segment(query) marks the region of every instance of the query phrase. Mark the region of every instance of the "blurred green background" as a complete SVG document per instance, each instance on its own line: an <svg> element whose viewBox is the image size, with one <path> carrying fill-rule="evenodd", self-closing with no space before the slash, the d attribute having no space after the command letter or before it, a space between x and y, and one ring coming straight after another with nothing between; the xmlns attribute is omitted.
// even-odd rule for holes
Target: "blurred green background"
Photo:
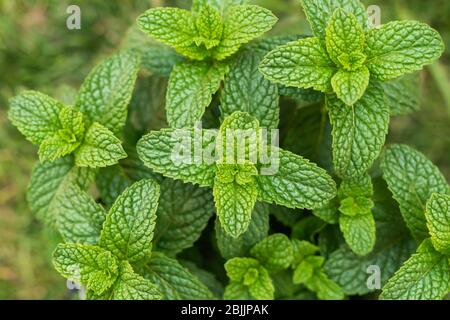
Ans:
<svg viewBox="0 0 450 320"><path fill-rule="evenodd" d="M170 1L158 0L82 0L76 1L54 0L0 0L0 299L66 299L72 297L66 288L64 279L57 275L50 263L50 254L57 240L57 236L45 228L29 211L24 197L33 164L36 160L36 148L26 141L7 120L8 99L24 89L39 90L62 99L69 88L77 88L92 67L101 59L116 50L128 28L133 24L136 17L147 8L162 5L172 5L189 6L189 0ZM450 173L450 0L376 0L363 2L367 5L380 5L383 23L395 19L415 19L427 22L442 34L446 43L447 51L438 63L428 67L422 74L421 89L422 93L421 110L407 117L394 118L391 123L389 141L410 144L422 151L442 169L449 182ZM290 33L310 33L298 0L253 0L252 2L269 8L281 19L272 34ZM67 7L76 3L81 9L81 30L70 30L66 29Z"/></svg>

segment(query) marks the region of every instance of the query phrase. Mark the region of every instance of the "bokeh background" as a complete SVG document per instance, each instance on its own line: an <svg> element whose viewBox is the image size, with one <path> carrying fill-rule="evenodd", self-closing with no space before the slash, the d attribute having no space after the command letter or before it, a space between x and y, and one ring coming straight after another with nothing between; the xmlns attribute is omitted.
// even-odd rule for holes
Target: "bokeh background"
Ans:
<svg viewBox="0 0 450 320"><path fill-rule="evenodd" d="M151 7L162 5L189 6L190 0L167 1L163 0L0 0L0 299L69 299L74 297L66 288L65 280L54 271L50 261L51 252L58 240L57 236L47 229L30 213L25 198L26 190L33 164L37 159L36 148L26 141L7 120L8 99L24 89L34 89L62 99L76 89L92 67L103 58L118 49L126 32L140 13ZM389 141L411 144L424 153L442 170L449 182L450 180L450 0L371 0L362 2L367 5L378 5L381 9L383 23L396 19L414 19L426 22L435 28L443 35L447 49L442 59L422 72L421 91L421 110L409 116L394 118L391 123ZM309 30L298 0L252 0L252 2L269 8L281 19L272 34L282 34L294 30L307 34ZM70 30L66 29L67 7L76 3L81 9L81 30Z"/></svg>

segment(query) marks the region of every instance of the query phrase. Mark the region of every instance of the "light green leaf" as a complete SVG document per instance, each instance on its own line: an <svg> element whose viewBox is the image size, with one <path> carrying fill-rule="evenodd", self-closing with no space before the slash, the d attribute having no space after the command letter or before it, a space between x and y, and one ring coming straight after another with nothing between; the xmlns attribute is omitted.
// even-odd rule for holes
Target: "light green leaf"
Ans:
<svg viewBox="0 0 450 320"><path fill-rule="evenodd" d="M106 167L112 165L117 164L119 160L127 157L120 140L108 129L102 125L96 122L94 122L88 129L82 145L76 150L75 158L76 165L82 167L90 167L94 168L101 167Z"/></svg>
<svg viewBox="0 0 450 320"><path fill-rule="evenodd" d="M114 203L109 212L104 223L100 238L100 245L114 253L119 259L134 262L139 261L149 256L152 248L152 242L156 219L156 213L160 192L158 184L151 180L141 180L125 190Z"/></svg>
<svg viewBox="0 0 450 320"><path fill-rule="evenodd" d="M206 109L210 104L212 100L212 96L217 92L228 70L228 64L224 63L194 62L184 62L176 65L170 75L166 98L166 102L167 120L170 126L174 128L193 127L196 123L200 121Z"/></svg>
<svg viewBox="0 0 450 320"><path fill-rule="evenodd" d="M210 5L206 5L201 8L198 14L196 20L196 24L198 35L194 40L195 44L198 46L204 45L208 50L219 45L222 36L223 28L222 18L220 12L216 9Z"/></svg>
<svg viewBox="0 0 450 320"><path fill-rule="evenodd" d="M359 69L354 71L339 70L333 77L331 81L332 86L334 91L339 99L343 101L347 106L351 106L355 104L364 94L369 84L370 74L368 68L364 66Z"/></svg>
<svg viewBox="0 0 450 320"><path fill-rule="evenodd" d="M367 65L373 78L386 81L414 71L421 70L423 66L431 63L440 57L444 50L443 40L438 32L430 27L426 24L415 21L393 21L378 28L374 28L367 32L366 37L366 45Z"/></svg>
<svg viewBox="0 0 450 320"><path fill-rule="evenodd" d="M242 45L262 35L266 32L269 31L278 20L269 10L255 5L238 5L230 7L230 8L224 18L224 27L222 36L222 40L219 46L214 49L213 56L216 60L222 60L236 53Z"/></svg>
<svg viewBox="0 0 450 320"><path fill-rule="evenodd" d="M302 5L314 35L322 39L325 39L326 29L329 20L337 8L342 8L345 12L353 14L357 19L359 24L366 30L368 23L368 17L364 5L358 0L326 0L322 1L312 0L301 0Z"/></svg>
<svg viewBox="0 0 450 320"><path fill-rule="evenodd" d="M381 83L385 93L386 100L390 108L390 114L393 116L407 115L419 110L421 105L420 96L421 91L420 82L420 76L418 72L413 74L409 74L395 80Z"/></svg>
<svg viewBox="0 0 450 320"><path fill-rule="evenodd" d="M224 296L224 300L250 300L253 298L252 297L249 292L248 287L243 284L236 282L230 282L225 288Z"/></svg>
<svg viewBox="0 0 450 320"><path fill-rule="evenodd" d="M387 182L389 189L400 206L401 213L408 227L416 239L423 239L429 237L425 216L425 205L427 201L433 193L450 194L450 189L444 177L440 172L438 168L421 153L405 145L391 145L383 154L380 165L383 172L383 177Z"/></svg>
<svg viewBox="0 0 450 320"><path fill-rule="evenodd" d="M420 246L417 251L394 275L383 288L382 293L379 298L386 300L435 300L442 299L450 290L450 267L448 258L435 250L430 240L426 239Z"/></svg>
<svg viewBox="0 0 450 320"><path fill-rule="evenodd" d="M275 289L271 279L268 272L265 268L261 267L257 269L258 275L254 282L248 286L250 295L258 300L273 300L274 298Z"/></svg>
<svg viewBox="0 0 450 320"><path fill-rule="evenodd" d="M306 283L306 287L315 292L320 300L341 300L344 298L344 294L342 288L336 283L333 280L329 279L327 275L322 271L316 271L309 281Z"/></svg>
<svg viewBox="0 0 450 320"><path fill-rule="evenodd" d="M52 163L37 164L33 169L27 194L27 201L32 212L49 224L54 225L60 212L61 196L64 194L66 186L77 185L82 189L86 189L95 178L96 170L89 168L80 168L75 166L72 157L67 157L59 159Z"/></svg>
<svg viewBox="0 0 450 320"><path fill-rule="evenodd" d="M156 172L173 179L177 179L202 186L213 187L216 170L214 154L215 146L216 132L209 130L184 129L180 130L176 129L164 129L160 131L154 131L141 138L137 145L137 150L139 157L147 167L151 168ZM205 152L202 154L197 154L202 148ZM195 142L201 141L202 144L197 146ZM207 151L211 151L208 156Z"/></svg>
<svg viewBox="0 0 450 320"><path fill-rule="evenodd" d="M105 210L98 204L94 200L90 195L83 191L76 185L69 185L63 191L60 198L59 214L57 218L57 228L66 242L74 243L95 244L98 242L106 214Z"/></svg>
<svg viewBox="0 0 450 320"><path fill-rule="evenodd" d="M376 235L375 221L371 213L361 214L354 216L340 215L339 222L340 228L344 236L345 240L350 247L357 255L364 256L370 253L375 245Z"/></svg>
<svg viewBox="0 0 450 320"><path fill-rule="evenodd" d="M361 197L372 198L374 192L374 188L372 182L371 176L368 174L363 174L363 175L356 177L348 179L343 180L339 186L338 195L340 199L344 199L350 197L355 197L353 198Z"/></svg>
<svg viewBox="0 0 450 320"><path fill-rule="evenodd" d="M215 228L218 248L222 256L226 259L230 259L234 257L248 255L250 248L260 241L267 237L269 229L269 213L268 206L260 202L256 202L255 206L253 210L250 224L246 232L236 239L227 234L223 229L218 218L216 219Z"/></svg>
<svg viewBox="0 0 450 320"><path fill-rule="evenodd" d="M334 95L328 95L326 102L329 113L331 123L333 127L333 156L334 168L337 174L343 178L349 178L361 176L370 168L375 160L379 155L384 144L388 130L389 118L389 108L382 98L384 94L382 90L379 86L371 85L360 100L352 106L347 106Z"/></svg>
<svg viewBox="0 0 450 320"><path fill-rule="evenodd" d="M81 86L75 107L85 115L86 128L96 122L102 125L111 131L117 136L121 131L125 123L127 116L127 108L132 95L137 74L140 64L140 59L138 54L130 49L119 53L107 59L92 70Z"/></svg>
<svg viewBox="0 0 450 320"><path fill-rule="evenodd" d="M100 295L113 285L119 273L118 267L118 263L114 256L109 252L97 246L82 244L59 244L56 248L53 254L53 263L57 271L63 276L74 282L78 282L84 285L89 289Z"/></svg>
<svg viewBox="0 0 450 320"><path fill-rule="evenodd" d="M278 233L271 235L264 239L254 246L251 250L251 255L257 259L267 270L271 272L275 272L287 269L290 265L294 257L293 254L293 248L291 244L290 240L286 235Z"/></svg>
<svg viewBox="0 0 450 320"><path fill-rule="evenodd" d="M59 114L64 106L61 103L50 97L41 93L33 91L25 91L19 95L10 99L9 103L10 107L8 114L9 119L26 138L26 139L35 144L40 144L47 138L55 134L62 126L59 119Z"/></svg>
<svg viewBox="0 0 450 320"><path fill-rule="evenodd" d="M319 208L324 205L336 195L336 188L335 183L325 170L303 158L290 152L279 149L279 156L273 159L272 169L278 170L274 175L260 175L257 177L258 189L258 199L265 202L279 204L291 208L306 208L310 209Z"/></svg>
<svg viewBox="0 0 450 320"><path fill-rule="evenodd" d="M319 252L319 247L318 247L307 241L301 241L297 239L292 239L293 256L292 265L293 266L297 265L307 257L311 256Z"/></svg>
<svg viewBox="0 0 450 320"><path fill-rule="evenodd" d="M300 262L294 271L292 280L294 284L302 284L307 283L308 279L309 281L313 275L314 271L314 266L306 260L305 260L301 262Z"/></svg>
<svg viewBox="0 0 450 320"><path fill-rule="evenodd" d="M305 89L312 88L318 91L327 92L331 89L330 80L336 72L337 68L329 56L318 38L304 38L279 47L267 54L260 65L260 72L269 80L273 82L282 84L286 86L303 88Z"/></svg>
<svg viewBox="0 0 450 320"><path fill-rule="evenodd" d="M209 220L214 212L214 204L212 194L210 190L181 182L167 179L161 185L161 191L160 204L157 211L157 221L154 240L158 249L171 255L175 255L183 250L192 246L199 239Z"/></svg>
<svg viewBox="0 0 450 320"><path fill-rule="evenodd" d="M165 299L172 300L209 300L214 298L214 297L207 287L189 272L186 268L179 264L177 260L167 257L161 253L154 252L148 264L141 270L144 277L157 286L158 290L162 293Z"/></svg>
<svg viewBox="0 0 450 320"><path fill-rule="evenodd" d="M251 258L234 258L227 261L224 266L228 276L232 281L240 283L244 281L246 273L250 269L257 269L261 266L258 260Z"/></svg>
<svg viewBox="0 0 450 320"><path fill-rule="evenodd" d="M430 231L431 239L435 249L445 255L450 255L450 195L438 194L434 193L428 201L426 205L426 210L425 214L429 231Z"/></svg>
<svg viewBox="0 0 450 320"><path fill-rule="evenodd" d="M256 117L263 128L274 129L278 127L279 117L279 101L278 86L265 79L258 69L261 58L260 54L248 50L244 50L234 61L229 73L225 78L224 87L221 93L221 104L220 108L222 117L226 117L237 111L244 111Z"/></svg>

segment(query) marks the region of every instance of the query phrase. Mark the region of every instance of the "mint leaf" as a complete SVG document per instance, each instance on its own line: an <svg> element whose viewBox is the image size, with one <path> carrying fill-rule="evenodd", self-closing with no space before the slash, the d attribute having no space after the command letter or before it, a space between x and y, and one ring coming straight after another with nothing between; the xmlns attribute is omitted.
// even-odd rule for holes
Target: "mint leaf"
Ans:
<svg viewBox="0 0 450 320"><path fill-rule="evenodd" d="M228 276L232 281L237 282L243 282L246 274L249 269L254 268L258 268L260 265L257 259L250 258L234 258L227 261L224 266Z"/></svg>
<svg viewBox="0 0 450 320"><path fill-rule="evenodd" d="M257 259L267 270L271 272L275 272L287 269L290 265L293 259L293 248L291 244L290 239L286 235L278 233L280 234L274 234L269 236L258 243L251 249L251 255Z"/></svg>
<svg viewBox="0 0 450 320"><path fill-rule="evenodd" d="M115 254L119 259L134 262L139 261L150 255L152 247L153 232L155 227L156 213L160 191L157 183L151 180L142 180L137 182L125 190L114 203L106 217L100 237L100 245Z"/></svg>
<svg viewBox="0 0 450 320"><path fill-rule="evenodd" d="M312 30L315 36L325 40L326 29L329 20L336 9L341 8L346 12L353 14L357 19L359 24L366 30L368 23L368 18L365 7L363 5L359 0L327 0L323 1L309 0L301 0L301 3Z"/></svg>
<svg viewBox="0 0 450 320"><path fill-rule="evenodd" d="M381 84L384 90L388 105L390 106L390 114L393 116L407 115L419 110L421 105L420 96L421 89L420 86L420 76L417 72L413 74L409 74L395 80L384 82Z"/></svg>
<svg viewBox="0 0 450 320"><path fill-rule="evenodd" d="M170 76L167 92L166 101L167 120L170 126L174 128L193 127L197 122L201 120L206 108L210 105L213 95L218 91L226 73L228 72L228 65L224 63L194 62L185 62L176 64Z"/></svg>
<svg viewBox="0 0 450 320"><path fill-rule="evenodd" d="M183 250L192 246L199 239L209 220L214 212L213 198L210 190L189 184L185 184L180 181L176 181L167 179L161 185L161 191L160 204L157 211L157 220L154 241L158 249L171 255L175 255Z"/></svg>
<svg viewBox="0 0 450 320"><path fill-rule="evenodd" d="M223 28L222 19L221 15L219 11L213 7L209 5L204 5L201 9L198 14L196 19L196 23L198 35L194 40L195 44L198 46L204 45L208 50L219 45L222 36Z"/></svg>
<svg viewBox="0 0 450 320"><path fill-rule="evenodd" d="M354 71L339 70L333 77L331 80L332 87L338 98L344 102L347 106L351 106L355 104L364 94L369 84L370 74L368 68L364 66L359 69Z"/></svg>
<svg viewBox="0 0 450 320"><path fill-rule="evenodd" d="M450 255L450 195L438 194L436 193L431 196L426 205L426 210L425 214L427 222L428 229L430 230L431 240L436 250L446 255Z"/></svg>
<svg viewBox="0 0 450 320"><path fill-rule="evenodd" d="M176 260L168 257L161 253L154 252L148 264L142 268L142 273L144 277L157 286L158 290L162 293L165 299L172 300L204 300L213 299L213 296L206 286L195 277L184 267Z"/></svg>
<svg viewBox="0 0 450 320"><path fill-rule="evenodd" d="M433 300L442 299L450 290L450 267L448 258L435 250L430 240L426 239L420 246L417 251L394 275L383 288L382 294L378 298L388 300Z"/></svg>
<svg viewBox="0 0 450 320"><path fill-rule="evenodd" d="M258 199L270 203L274 203L291 208L306 208L311 209L318 208L324 205L336 195L336 189L335 184L327 172L316 165L301 157L292 153L279 149L279 157L273 165L279 170L273 175L260 175L257 177L258 189Z"/></svg>
<svg viewBox="0 0 450 320"><path fill-rule="evenodd" d="M104 167L116 164L119 160L127 157L127 155L123 149L121 142L111 131L102 125L96 122L94 122L88 129L86 133L85 138L81 146L76 150L75 157L76 165L82 167L90 167L94 168L99 167Z"/></svg>
<svg viewBox="0 0 450 320"><path fill-rule="evenodd" d="M438 168L421 153L405 145L392 145L387 148L382 157L380 165L383 172L383 177L387 182L389 189L400 206L401 213L408 227L416 239L423 239L428 237L428 230L425 218L425 204L433 193L449 194L450 190L444 177L440 172Z"/></svg>
<svg viewBox="0 0 450 320"><path fill-rule="evenodd" d="M202 186L213 186L216 170L216 166L213 158L208 160L205 154L201 155L196 154L194 148L194 141L199 141L201 138L203 150L210 150L214 151L215 145L216 132L209 130L183 129L184 130L170 129L163 129L160 131L155 131L151 132L140 139L137 145L137 150L139 157L147 167L151 168L156 172L173 179L177 179ZM176 158L179 154L180 159Z"/></svg>
<svg viewBox="0 0 450 320"><path fill-rule="evenodd" d="M375 244L376 237L376 233L375 222L373 217L371 213L366 214L361 214L354 216L340 215L339 222L340 228L344 236L346 242L355 253L361 256L366 255L371 252Z"/></svg>
<svg viewBox="0 0 450 320"><path fill-rule="evenodd" d="M367 64L373 78L384 81L396 78L400 76L414 71L421 70L424 65L429 64L440 57L444 50L444 45L441 37L438 32L427 25L416 21L394 21L377 28L373 28L366 33L366 46Z"/></svg>
<svg viewBox="0 0 450 320"><path fill-rule="evenodd" d="M330 91L330 80L338 69L329 57L321 42L318 38L307 38L291 42L285 45L278 47L265 56L259 67L262 74L269 80L273 82L282 84L286 86L303 88L305 89L312 88L318 91L325 92Z"/></svg>
<svg viewBox="0 0 450 320"><path fill-rule="evenodd" d="M47 138L55 134L62 127L59 118L59 113L64 107L61 103L50 97L41 93L34 91L26 91L21 94L10 99L10 108L8 112L9 119L27 139L34 144L40 144Z"/></svg>
<svg viewBox="0 0 450 320"><path fill-rule="evenodd" d="M105 210L98 204L94 200L90 195L83 191L76 185L71 185L66 187L61 195L60 202L60 213L57 218L57 228L66 242L74 243L95 244L98 242L106 214Z"/></svg>
<svg viewBox="0 0 450 320"><path fill-rule="evenodd" d="M66 186L77 185L82 189L86 189L94 179L96 171L90 168L83 168L75 167L74 160L70 157L65 157L57 160L51 163L38 164L33 168L27 194L27 201L32 212L49 224L54 225L60 212L60 206L61 202L60 197L64 194Z"/></svg>
<svg viewBox="0 0 450 320"><path fill-rule="evenodd" d="M109 252L97 246L84 244L59 244L56 248L53 254L53 263L57 271L63 276L73 281L86 285L88 289L93 291L97 294L102 294L114 284L119 272L118 267L118 263L114 256Z"/></svg>
<svg viewBox="0 0 450 320"><path fill-rule="evenodd" d="M247 287L243 284L236 282L230 282L225 288L224 296L224 300L251 300L252 298Z"/></svg>
<svg viewBox="0 0 450 320"><path fill-rule="evenodd" d="M317 272L313 275L310 280L306 282L305 286L312 291L316 292L318 298L322 300L340 300L344 299L344 295L341 287L327 276L323 271Z"/></svg>
<svg viewBox="0 0 450 320"><path fill-rule="evenodd" d="M352 106L347 106L334 95L328 95L326 102L329 113L331 123L333 127L333 156L334 168L337 174L343 178L348 178L360 176L366 172L372 165L374 161L378 156L384 144L386 135L388 131L389 115L389 107L384 103L384 99L380 99L384 94L382 90L379 86L371 85L365 93L363 97Z"/></svg>
<svg viewBox="0 0 450 320"><path fill-rule="evenodd" d="M263 128L274 129L278 127L279 117L279 102L278 87L265 79L258 69L259 64L261 60L261 55L254 52L249 49L243 51L234 61L230 68L230 71L225 78L224 87L221 93L221 104L220 108L222 117L226 117L237 111L244 111L256 117Z"/></svg>
<svg viewBox="0 0 450 320"><path fill-rule="evenodd" d="M116 135L120 133L125 123L127 116L127 107L131 99L135 82L140 64L139 55L131 50L125 50L107 59L92 70L83 83L80 89L75 107L85 115L86 128L96 122L104 126Z"/></svg>
<svg viewBox="0 0 450 320"><path fill-rule="evenodd" d="M259 202L256 202L247 231L237 238L234 238L226 233L221 226L219 219L216 219L215 228L217 241L217 245L222 256L226 259L230 259L239 256L244 256L248 254L250 249L257 243L267 237L269 229L269 211L267 205Z"/></svg>
<svg viewBox="0 0 450 320"><path fill-rule="evenodd" d="M236 53L242 45L262 35L271 29L278 19L267 9L254 5L238 5L230 7L230 8L224 18L224 27L222 36L222 40L219 45L213 52L213 57L218 60L222 60Z"/></svg>

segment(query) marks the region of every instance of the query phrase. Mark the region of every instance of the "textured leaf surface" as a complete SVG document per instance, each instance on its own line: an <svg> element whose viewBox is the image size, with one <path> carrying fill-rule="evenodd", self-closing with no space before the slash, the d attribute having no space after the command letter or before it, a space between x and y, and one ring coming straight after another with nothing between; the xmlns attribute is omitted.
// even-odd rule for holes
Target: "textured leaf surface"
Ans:
<svg viewBox="0 0 450 320"><path fill-rule="evenodd" d="M194 38L194 42L199 46L204 45L208 50L212 48L217 46L220 42L222 35L223 29L222 18L220 13L217 9L210 5L204 5L201 9L197 16L196 21L196 25L198 33L198 37Z"/></svg>
<svg viewBox="0 0 450 320"><path fill-rule="evenodd" d="M88 76L83 83L80 89L77 99L76 106L84 115L87 121L86 127L95 122L101 124L117 135L121 132L127 117L127 108L131 98L140 63L139 55L131 50L125 50L109 58L96 67Z"/></svg>
<svg viewBox="0 0 450 320"><path fill-rule="evenodd" d="M316 165L301 157L287 151L279 150L279 161L277 164L278 172L273 175L261 175L257 177L258 187L258 198L262 201L279 204L291 208L307 208L311 209L318 208L324 205L336 195L336 189L335 184L327 172Z"/></svg>
<svg viewBox="0 0 450 320"><path fill-rule="evenodd" d="M431 235L431 240L436 250L446 255L450 255L450 196L442 194L433 194L426 204L426 214L427 225Z"/></svg>
<svg viewBox="0 0 450 320"><path fill-rule="evenodd" d="M326 0L322 1L312 0L301 0L302 5L314 35L325 40L326 28L330 18L337 8L342 8L345 12L353 14L357 19L360 25L365 28L367 27L368 18L364 5L358 0Z"/></svg>
<svg viewBox="0 0 450 320"><path fill-rule="evenodd" d="M8 114L9 119L12 123L29 141L35 144L40 144L48 137L53 135L62 127L59 118L59 114L63 107L61 103L50 97L41 93L33 91L27 91L9 100L10 108Z"/></svg>
<svg viewBox="0 0 450 320"><path fill-rule="evenodd" d="M384 90L386 98L390 108L390 114L393 116L407 115L420 109L421 104L420 99L421 88L420 87L420 77L418 73L414 73L402 77L392 81L384 82L381 84Z"/></svg>
<svg viewBox="0 0 450 320"><path fill-rule="evenodd" d="M160 204L157 211L157 222L155 232L155 242L158 249L169 254L174 255L183 250L192 246L198 239L214 212L214 204L211 190L184 183L180 181L169 180L167 179L161 184L161 191Z"/></svg>
<svg viewBox="0 0 450 320"><path fill-rule="evenodd" d="M230 71L227 75L224 82L224 87L221 94L221 104L220 108L222 117L226 117L237 111L244 111L256 117L263 128L273 129L278 127L279 117L279 98L277 85L272 83L265 79L258 69L259 64L261 60L261 55L249 50L246 50L236 58L230 69Z"/></svg>
<svg viewBox="0 0 450 320"><path fill-rule="evenodd" d="M226 63L217 63L211 64L207 62L183 62L175 66L170 76L166 99L166 103L167 119L170 126L174 128L193 127L202 117L206 109L212 101L212 97L218 90L223 79L229 68Z"/></svg>
<svg viewBox="0 0 450 320"><path fill-rule="evenodd" d="M441 37L438 32L427 25L416 21L394 21L384 25L379 28L374 28L367 32L366 37L366 54L368 58L367 63L372 76L377 79L384 81L396 78L400 76L414 71L421 70L424 65L429 64L440 57L444 50L444 45Z"/></svg>
<svg viewBox="0 0 450 320"><path fill-rule="evenodd" d="M380 299L391 300L433 300L442 299L450 290L450 266L447 257L436 251L433 247L432 242L428 239L421 244L417 251L394 275L383 288L382 294L380 295Z"/></svg>
<svg viewBox="0 0 450 320"><path fill-rule="evenodd" d="M163 294L165 299L172 300L206 300L213 299L213 296L206 286L195 277L184 267L176 260L168 257L160 253L154 252L150 261L143 269L143 276L158 287L158 290Z"/></svg>
<svg viewBox="0 0 450 320"><path fill-rule="evenodd" d="M66 242L90 244L95 244L98 242L106 214L105 210L98 204L94 200L90 195L83 191L76 185L71 185L65 188L61 196L59 211L60 211L57 220L57 228Z"/></svg>
<svg viewBox="0 0 450 320"><path fill-rule="evenodd" d="M251 250L251 255L255 257L268 271L274 272L282 270L288 268L291 263L293 259L293 248L291 244L290 240L286 235L282 234L274 234L264 239L254 246Z"/></svg>
<svg viewBox="0 0 450 320"><path fill-rule="evenodd" d="M223 299L228 300L251 300L252 298L247 287L243 284L235 282L231 282L226 286Z"/></svg>
<svg viewBox="0 0 450 320"><path fill-rule="evenodd" d="M333 77L331 81L333 89L339 99L343 101L347 106L351 106L355 104L363 95L367 88L369 84L370 74L368 68L364 66L359 69L355 71L349 71L341 70L336 73Z"/></svg>
<svg viewBox="0 0 450 320"><path fill-rule="evenodd" d="M76 165L82 167L90 167L95 168L100 167L104 167L116 164L119 160L128 157L124 150L120 141L110 130L98 123L94 122L88 130L87 130L85 138L82 145L77 150L75 156Z"/></svg>
<svg viewBox="0 0 450 320"><path fill-rule="evenodd" d="M330 120L333 127L333 156L334 168L337 174L344 178L348 178L360 176L368 170L378 156L384 144L386 135L388 131L389 115L389 107L385 104L384 99L379 98L384 96L381 88L377 86L370 86L363 97L356 103L352 106L347 106L335 96L327 95L327 107L329 111Z"/></svg>
<svg viewBox="0 0 450 320"><path fill-rule="evenodd" d="M216 171L216 167L213 156L208 162L204 154L197 157L194 148L194 141L200 141L196 139L202 137L202 145L203 149L215 149L215 144L216 132L208 130L202 130L186 129L181 131L176 129L164 129L160 131L154 131L141 138L137 145L137 150L139 157L147 167L151 168L156 172L173 179L177 179L202 186L213 186ZM180 155L180 159L175 155Z"/></svg>
<svg viewBox="0 0 450 320"><path fill-rule="evenodd" d="M380 165L383 172L383 176L387 183L389 188L400 207L404 220L414 236L418 239L423 239L429 236L425 218L425 205L427 201L433 193L449 194L450 189L445 179L437 167L422 154L408 146L402 145L392 145L384 152Z"/></svg>
<svg viewBox="0 0 450 320"><path fill-rule="evenodd" d="M111 208L103 225L100 240L100 245L114 253L119 259L126 260L133 262L139 261L150 255L152 247L152 242L156 219L156 213L160 192L158 184L151 180L141 180L125 190L119 197Z"/></svg>
<svg viewBox="0 0 450 320"><path fill-rule="evenodd" d="M297 87L306 89L311 88L322 92L326 92L330 90L330 80L337 70L335 65L328 55L319 39L315 38L307 38L291 42L285 45L279 47L267 54L260 65L260 71L266 78L273 82L282 84L291 87Z"/></svg>
<svg viewBox="0 0 450 320"><path fill-rule="evenodd" d="M219 46L214 50L213 57L218 60L222 60L237 52L240 46L262 35L271 29L278 19L268 10L259 6L253 5L239 5L235 6L232 6L228 11L224 19L224 26L222 40Z"/></svg>
<svg viewBox="0 0 450 320"><path fill-rule="evenodd" d="M371 213L367 214L357 215L353 217L342 215L340 216L339 221L340 228L342 232L347 243L353 251L357 254L362 256L366 255L371 252L375 244L376 236L375 222L373 217Z"/></svg>

